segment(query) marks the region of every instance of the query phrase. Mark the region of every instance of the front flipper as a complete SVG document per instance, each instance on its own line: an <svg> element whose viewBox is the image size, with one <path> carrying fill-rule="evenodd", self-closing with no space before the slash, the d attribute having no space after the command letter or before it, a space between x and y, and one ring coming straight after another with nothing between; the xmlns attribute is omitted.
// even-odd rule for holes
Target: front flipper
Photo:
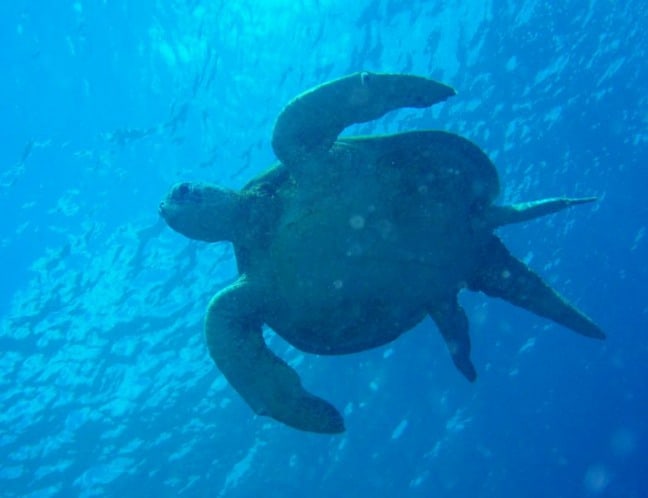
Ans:
<svg viewBox="0 0 648 498"><path fill-rule="evenodd" d="M443 337L455 365L470 382L475 381L477 376L475 369L471 361L470 356L471 347L469 333L469 326L465 311L459 306L456 295L445 301L435 305L434 308L429 310L430 315L435 322Z"/></svg>
<svg viewBox="0 0 648 498"><path fill-rule="evenodd" d="M282 360L272 353L263 340L259 298L253 287L245 278L241 278L217 294L209 304L205 325L207 343L211 357L230 383L257 415L266 415L295 428L306 431L322 433L339 433L344 431L344 422L337 410L329 403L309 393L303 388L297 373Z"/></svg>
<svg viewBox="0 0 648 498"><path fill-rule="evenodd" d="M493 235L483 249L483 254L478 271L469 282L469 287L473 290L482 291L490 296L501 298L515 305L552 320L578 333L593 338L602 339L606 336L599 327L590 319L567 302L523 263L512 256L501 241Z"/></svg>
<svg viewBox="0 0 648 498"><path fill-rule="evenodd" d="M350 125L374 120L395 109L406 107L424 108L445 100L456 93L452 88L432 80L414 75L380 74L363 72L353 74L318 86L300 95L288 104L280 114L275 124L272 141L274 151L279 160L293 168L308 158L328 151L340 133Z"/></svg>

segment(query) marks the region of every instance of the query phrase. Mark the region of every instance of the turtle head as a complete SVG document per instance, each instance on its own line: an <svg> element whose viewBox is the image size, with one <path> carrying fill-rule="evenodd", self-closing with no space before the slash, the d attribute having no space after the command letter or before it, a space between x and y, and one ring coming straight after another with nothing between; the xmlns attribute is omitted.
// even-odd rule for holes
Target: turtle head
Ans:
<svg viewBox="0 0 648 498"><path fill-rule="evenodd" d="M211 242L228 240L234 242L237 227L241 227L242 204L240 195L234 191L203 183L189 183L185 182L174 185L159 206L159 212L169 226L174 230L189 238Z"/></svg>

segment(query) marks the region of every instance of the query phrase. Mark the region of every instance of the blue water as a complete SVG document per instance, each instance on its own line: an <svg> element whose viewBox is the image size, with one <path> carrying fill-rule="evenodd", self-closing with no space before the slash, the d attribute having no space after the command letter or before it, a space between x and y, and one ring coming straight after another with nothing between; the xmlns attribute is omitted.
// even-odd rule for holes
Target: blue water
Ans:
<svg viewBox="0 0 648 498"><path fill-rule="evenodd" d="M538 2L348 0L128 1L78 2L3 2L0 8L0 321L0 495L4 497L433 497L644 497L648 494L648 271L648 130L647 6L641 1ZM435 327L428 320L389 346L360 354L336 357L304 355L274 337L271 346L298 368L306 387L332 401L346 415L347 433L335 437L302 433L254 415L212 365L202 339L202 317L209 298L236 274L230 247L189 242L160 223L156 207L170 185L181 180L205 180L236 188L274 161L269 141L275 116L289 99L313 85L359 70L419 73L454 86L459 95L429 111L399 111L383 121L361 126L362 132L391 132L414 127L447 129L475 141L495 160L503 183L502 202L557 195L598 196L599 203L500 231L508 247L606 329L607 342L589 340L507 304L465 292L460 298L470 317L478 381L471 386L455 370Z"/></svg>

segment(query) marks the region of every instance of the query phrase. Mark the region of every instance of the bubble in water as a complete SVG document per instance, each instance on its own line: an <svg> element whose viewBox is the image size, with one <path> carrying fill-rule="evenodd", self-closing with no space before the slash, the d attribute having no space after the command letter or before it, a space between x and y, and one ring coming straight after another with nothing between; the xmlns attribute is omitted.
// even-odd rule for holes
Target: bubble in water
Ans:
<svg viewBox="0 0 648 498"><path fill-rule="evenodd" d="M359 215L355 215L350 218L349 223L352 228L358 230L364 228L365 224L365 219L363 216Z"/></svg>
<svg viewBox="0 0 648 498"><path fill-rule="evenodd" d="M598 465L593 465L588 468L585 474L584 481L584 485L588 492L597 494L603 492L606 488L610 481L610 474L606 467L600 464Z"/></svg>
<svg viewBox="0 0 648 498"><path fill-rule="evenodd" d="M637 445L635 433L626 428L621 428L613 433L611 440L612 449L615 455L620 456L627 456L635 450Z"/></svg>

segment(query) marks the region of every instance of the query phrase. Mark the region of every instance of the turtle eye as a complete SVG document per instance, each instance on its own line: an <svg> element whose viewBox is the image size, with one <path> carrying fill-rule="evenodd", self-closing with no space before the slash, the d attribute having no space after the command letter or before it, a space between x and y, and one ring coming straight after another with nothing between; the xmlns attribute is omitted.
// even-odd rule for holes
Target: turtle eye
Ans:
<svg viewBox="0 0 648 498"><path fill-rule="evenodd" d="M188 198L191 190L189 184L185 183L183 183L176 188L173 194L173 198L180 201L185 200Z"/></svg>
<svg viewBox="0 0 648 498"><path fill-rule="evenodd" d="M182 183L175 188L172 194L172 197L174 201L185 204L188 203L192 203L196 204L202 202L203 198L202 190L198 187L195 186L190 183Z"/></svg>

